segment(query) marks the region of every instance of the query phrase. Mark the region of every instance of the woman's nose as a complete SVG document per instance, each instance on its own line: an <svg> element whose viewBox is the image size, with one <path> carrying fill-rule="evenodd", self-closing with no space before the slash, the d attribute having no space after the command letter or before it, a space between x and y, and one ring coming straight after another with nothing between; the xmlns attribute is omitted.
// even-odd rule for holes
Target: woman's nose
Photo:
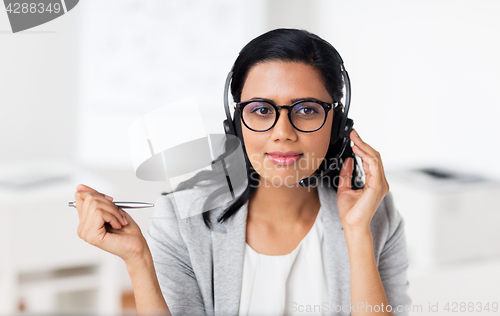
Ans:
<svg viewBox="0 0 500 316"><path fill-rule="evenodd" d="M280 114L278 120L272 130L273 131L272 135L273 139L277 139L284 140L288 139L292 140L296 140L297 135L296 132L297 132L291 123L288 116L288 109L280 109Z"/></svg>

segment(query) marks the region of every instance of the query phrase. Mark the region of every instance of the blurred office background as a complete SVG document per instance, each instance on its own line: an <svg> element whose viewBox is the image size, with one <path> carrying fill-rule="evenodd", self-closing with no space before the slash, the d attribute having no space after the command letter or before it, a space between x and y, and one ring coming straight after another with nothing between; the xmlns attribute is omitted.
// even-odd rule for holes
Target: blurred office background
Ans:
<svg viewBox="0 0 500 316"><path fill-rule="evenodd" d="M305 28L331 42L339 50L351 78L353 93L350 114L361 137L381 153L397 207L406 220L410 260L409 279L413 304L423 306L412 315L430 315L429 306L439 304L440 315L447 315L443 308L447 302L499 303L500 291L500 199L500 149L498 145L500 108L500 45L498 41L500 2L492 0L352 1L301 0L213 1L85 0L69 13L44 25L13 35L5 11L0 9L0 294L0 315L24 314L85 313L106 315L134 313L132 288L124 265L119 259L80 240L77 235L78 217L76 211L67 207L78 183L84 183L121 200L154 202L161 192L170 189L165 183L141 181L135 177L128 142L128 128L135 119L157 107L197 94L207 133L222 133L224 80L239 51L249 40L270 29L281 27ZM145 233L153 209L130 211ZM167 123L179 128L174 117Z"/></svg>

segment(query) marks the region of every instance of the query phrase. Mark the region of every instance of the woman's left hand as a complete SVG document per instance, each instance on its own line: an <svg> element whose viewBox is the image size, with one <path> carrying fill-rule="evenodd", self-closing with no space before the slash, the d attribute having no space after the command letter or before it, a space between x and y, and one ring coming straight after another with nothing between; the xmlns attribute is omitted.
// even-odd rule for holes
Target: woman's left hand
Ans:
<svg viewBox="0 0 500 316"><path fill-rule="evenodd" d="M350 138L354 143L353 152L361 158L365 177L365 185L363 189L355 190L351 190L351 184L353 169L353 159L349 158L345 160L340 173L339 186L337 192L337 202L340 218L345 231L346 229L353 230L370 231L370 223L378 207L385 196L389 191L389 185L386 179L380 154L367 144L361 140L355 130L351 130Z"/></svg>

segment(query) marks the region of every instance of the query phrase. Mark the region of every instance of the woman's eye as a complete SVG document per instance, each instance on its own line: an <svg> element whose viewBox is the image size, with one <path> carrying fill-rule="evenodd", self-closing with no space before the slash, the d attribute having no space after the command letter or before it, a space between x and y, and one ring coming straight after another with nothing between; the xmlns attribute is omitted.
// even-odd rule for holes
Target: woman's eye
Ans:
<svg viewBox="0 0 500 316"><path fill-rule="evenodd" d="M261 106L262 107L257 107L253 109L251 113L255 113L261 115L265 115L272 114L272 110L271 109L267 107Z"/></svg>
<svg viewBox="0 0 500 316"><path fill-rule="evenodd" d="M315 114L319 112L314 108L312 107L307 107L303 106L304 107L298 107L295 112L301 114L306 115Z"/></svg>

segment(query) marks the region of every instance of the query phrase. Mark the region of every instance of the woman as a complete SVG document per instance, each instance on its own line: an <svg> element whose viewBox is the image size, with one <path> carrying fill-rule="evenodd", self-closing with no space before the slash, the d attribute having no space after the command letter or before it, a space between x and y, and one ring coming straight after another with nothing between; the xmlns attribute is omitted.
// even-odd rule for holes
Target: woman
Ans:
<svg viewBox="0 0 500 316"><path fill-rule="evenodd" d="M83 185L78 186L75 197L80 217L78 235L89 243L121 257L125 262L132 281L139 314L232 315L335 314L350 315L405 315L403 306L410 304L406 274L408 264L402 218L394 208L379 153L363 141L354 130L349 135L354 144L352 151L361 158L366 179L363 189L351 189L351 179L356 176L355 161L350 156L350 146L339 163L341 167L329 173L317 187L302 187L297 183L322 168L320 162L339 150L338 144L330 144L333 120L339 109L321 112L328 105L337 105L342 95L342 76L334 48L316 35L296 29L277 29L259 36L243 48L234 65L231 91L234 101L238 104L236 112L248 171L248 187L228 209L218 209L185 219L180 219L175 206L178 199L197 201L200 193L191 188L159 198L146 240L131 217L112 203L112 198ZM315 114L323 124L311 126ZM292 108L277 108L272 105L296 105Z"/></svg>

